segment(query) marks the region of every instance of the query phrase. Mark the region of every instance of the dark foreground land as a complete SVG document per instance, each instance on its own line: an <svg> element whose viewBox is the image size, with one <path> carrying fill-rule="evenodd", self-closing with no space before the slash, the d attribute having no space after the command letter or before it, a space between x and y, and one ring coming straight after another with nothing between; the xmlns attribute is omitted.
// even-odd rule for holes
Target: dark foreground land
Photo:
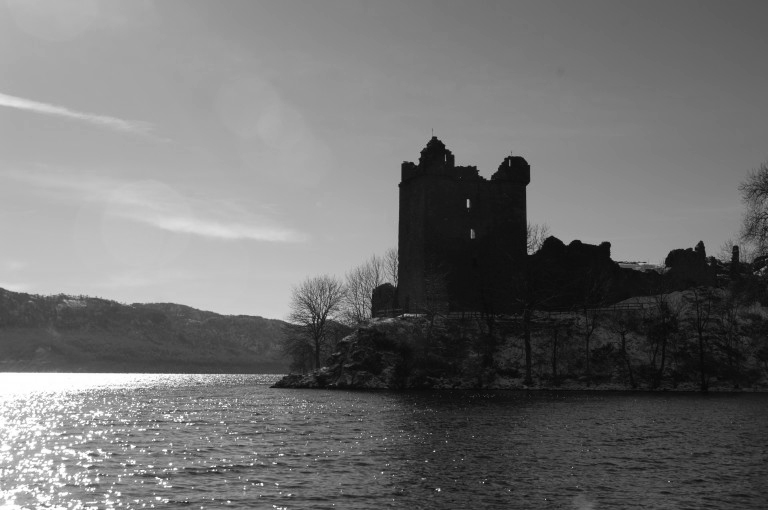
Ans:
<svg viewBox="0 0 768 510"><path fill-rule="evenodd" d="M652 311L638 309L636 317L613 313L590 316L588 322L576 312L531 323L528 350L519 323L496 324L491 332L483 323L409 318L374 319L358 328L338 343L325 366L309 373L288 375L276 383L274 387L293 388L386 389L498 389L705 391L768 391L768 352L765 335L759 334L752 338L742 334L735 338L718 339L714 327L702 340L685 327L685 315L680 315L674 332L669 325L661 332Z"/></svg>

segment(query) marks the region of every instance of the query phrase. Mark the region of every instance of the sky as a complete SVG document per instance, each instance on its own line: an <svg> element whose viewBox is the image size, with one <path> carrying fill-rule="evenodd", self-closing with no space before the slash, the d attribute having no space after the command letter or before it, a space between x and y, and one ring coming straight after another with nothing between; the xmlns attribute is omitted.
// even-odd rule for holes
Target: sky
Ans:
<svg viewBox="0 0 768 510"><path fill-rule="evenodd" d="M398 186L402 161L416 161L433 132L453 151L458 165L475 165L488 178L509 153L522 156L531 164L527 217L564 241L611 242L613 260L662 262L670 249L691 247L702 239L710 256L738 235L742 210L737 184L768 158L768 1L682 1L388 1L0 0L0 288L31 293L89 295L125 302L174 302L220 313L286 318L292 288L310 275L339 275L397 245Z"/></svg>

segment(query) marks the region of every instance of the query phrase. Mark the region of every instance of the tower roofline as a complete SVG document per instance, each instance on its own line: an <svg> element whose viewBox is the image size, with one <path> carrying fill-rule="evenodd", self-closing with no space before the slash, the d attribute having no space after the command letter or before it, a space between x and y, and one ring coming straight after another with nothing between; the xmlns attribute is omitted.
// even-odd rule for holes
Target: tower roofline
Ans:
<svg viewBox="0 0 768 510"><path fill-rule="evenodd" d="M489 180L479 174L477 167L473 165L463 166L456 166L454 155L439 138L433 135L421 151L418 163L403 161L401 167L401 184L416 177L427 176L441 176L447 178L465 180ZM495 173L491 176L490 181L496 181L512 182L526 185L530 183L530 165L523 157L511 155L505 158Z"/></svg>
<svg viewBox="0 0 768 510"><path fill-rule="evenodd" d="M491 180L497 180L510 181L527 185L530 183L530 166L526 160L520 156L508 155L503 161L498 168L496 172L492 175Z"/></svg>

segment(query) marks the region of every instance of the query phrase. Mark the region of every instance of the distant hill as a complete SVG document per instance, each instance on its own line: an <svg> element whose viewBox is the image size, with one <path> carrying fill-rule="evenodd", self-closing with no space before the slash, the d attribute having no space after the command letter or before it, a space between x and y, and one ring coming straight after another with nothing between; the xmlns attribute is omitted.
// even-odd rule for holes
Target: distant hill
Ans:
<svg viewBox="0 0 768 510"><path fill-rule="evenodd" d="M0 371L157 372L285 373L289 362L280 350L283 337L283 321L253 316L227 316L170 303L135 304L129 305L98 298L65 295L43 296L12 292L0 288Z"/></svg>

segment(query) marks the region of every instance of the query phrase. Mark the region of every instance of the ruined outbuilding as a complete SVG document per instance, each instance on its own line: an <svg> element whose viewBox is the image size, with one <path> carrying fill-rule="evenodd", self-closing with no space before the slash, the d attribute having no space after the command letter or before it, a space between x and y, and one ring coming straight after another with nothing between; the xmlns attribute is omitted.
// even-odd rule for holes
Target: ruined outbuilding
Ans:
<svg viewBox="0 0 768 510"><path fill-rule="evenodd" d="M530 166L523 157L507 156L490 179L482 177L475 166L456 166L452 152L434 135L421 153L418 163L403 161L399 195L399 235L398 239L399 271L397 295L399 307L407 312L438 311L476 311L500 313L514 308L514 281L523 269L526 259L526 187L530 181Z"/></svg>

